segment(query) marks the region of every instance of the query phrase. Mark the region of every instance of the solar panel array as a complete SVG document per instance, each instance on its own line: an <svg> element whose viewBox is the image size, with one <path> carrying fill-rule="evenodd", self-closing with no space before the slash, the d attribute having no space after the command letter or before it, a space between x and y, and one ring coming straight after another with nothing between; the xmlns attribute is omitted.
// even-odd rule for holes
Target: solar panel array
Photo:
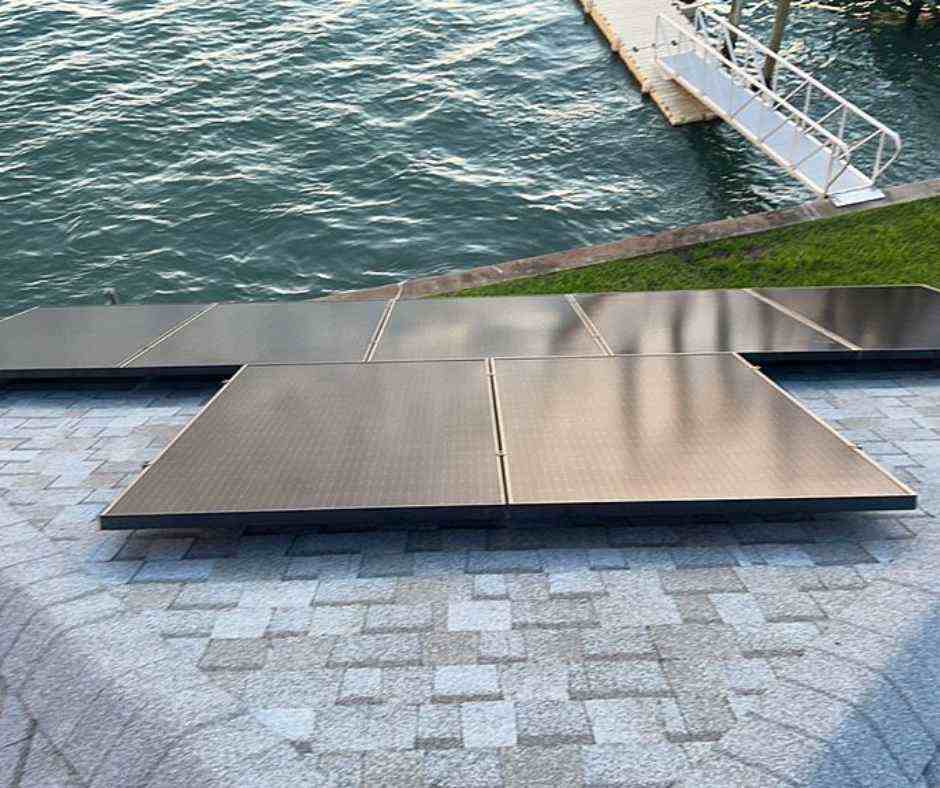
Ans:
<svg viewBox="0 0 940 788"><path fill-rule="evenodd" d="M497 360L490 375L485 361L464 361L246 367L100 518L103 528L266 525L363 521L411 516L423 519L497 518L508 511L573 513L696 512L740 508L756 510L913 507L914 495L843 441L734 354Z"/></svg>
<svg viewBox="0 0 940 788"><path fill-rule="evenodd" d="M288 302L40 308L0 320L0 375L7 378L106 374L144 376L190 373L229 373L246 364L311 363L511 357L578 356L734 351L758 360L777 358L832 358L870 355L931 356L940 352L940 292L923 286L901 286L630 293L402 301Z"/></svg>
<svg viewBox="0 0 940 788"><path fill-rule="evenodd" d="M109 375L236 374L217 397L101 517L103 528L331 522L393 517L454 518L617 512L674 512L749 509L912 508L914 494L834 434L749 365L748 360L935 356L940 354L940 292L925 286L858 288L813 288L391 301L115 306L35 309L0 320L0 375L7 378Z"/></svg>
<svg viewBox="0 0 940 788"><path fill-rule="evenodd" d="M429 363L262 366L244 368L151 466L101 517L105 528L135 528L187 524L219 525L268 524L365 519L377 510L403 517L412 509L422 518L433 518L436 510L459 510L472 517L504 502L487 366L482 360Z"/></svg>

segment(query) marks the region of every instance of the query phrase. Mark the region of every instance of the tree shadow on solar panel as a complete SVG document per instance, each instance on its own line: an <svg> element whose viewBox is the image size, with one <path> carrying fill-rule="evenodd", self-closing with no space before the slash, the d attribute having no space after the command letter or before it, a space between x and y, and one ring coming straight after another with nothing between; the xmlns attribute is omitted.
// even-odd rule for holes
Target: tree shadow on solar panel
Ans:
<svg viewBox="0 0 940 788"><path fill-rule="evenodd" d="M667 292L579 295L577 300L615 354L632 354L729 351L747 352L760 351L796 352L845 351L845 347L752 295L741 291L715 290Z"/></svg>
<svg viewBox="0 0 940 788"><path fill-rule="evenodd" d="M831 331L842 336L864 349L887 349L940 350L940 293L925 287L913 286L892 287L805 288L761 290L763 294L806 316Z"/></svg>
<svg viewBox="0 0 940 788"><path fill-rule="evenodd" d="M503 356L599 355L602 351L565 297L501 297L494 298L401 301L397 303L379 341L375 355L376 360L472 358Z"/></svg>

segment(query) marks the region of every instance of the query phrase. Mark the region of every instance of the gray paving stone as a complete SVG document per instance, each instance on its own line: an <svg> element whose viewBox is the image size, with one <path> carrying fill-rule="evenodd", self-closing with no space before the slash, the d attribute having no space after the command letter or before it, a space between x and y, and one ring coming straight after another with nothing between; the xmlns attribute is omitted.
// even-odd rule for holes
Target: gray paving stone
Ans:
<svg viewBox="0 0 940 788"><path fill-rule="evenodd" d="M461 714L461 706L457 704L422 704L419 710L416 746L420 749L428 750L460 747L462 743Z"/></svg>
<svg viewBox="0 0 940 788"><path fill-rule="evenodd" d="M136 575L132 578L132 582L138 583L159 582L197 582L207 580L212 572L215 565L214 559L196 559L190 560L145 561Z"/></svg>
<svg viewBox="0 0 940 788"><path fill-rule="evenodd" d="M385 702L399 704L410 705L430 703L432 697L433 677L433 667L422 666L422 667L382 668L382 694Z"/></svg>
<svg viewBox="0 0 940 788"><path fill-rule="evenodd" d="M520 631L524 640L527 657L532 662L558 661L565 662L580 662L583 658L582 633L588 631L575 629L561 630L544 630L532 629Z"/></svg>
<svg viewBox="0 0 940 788"><path fill-rule="evenodd" d="M524 746L542 746L558 744L590 744L594 742L591 726L583 704L575 701L527 701L516 703L518 738L520 744Z"/></svg>
<svg viewBox="0 0 940 788"><path fill-rule="evenodd" d="M851 706L828 695L790 684L784 684L765 697L760 709L762 718L789 728L795 728L826 743L860 786L904 785L907 778L875 730L858 711Z"/></svg>
<svg viewBox="0 0 940 788"><path fill-rule="evenodd" d="M672 597L679 614L682 623L717 623L722 620L709 595L701 594L683 594Z"/></svg>
<svg viewBox="0 0 940 788"><path fill-rule="evenodd" d="M362 605L394 602L396 585L394 579L379 579L330 579L320 581L314 602L317 605Z"/></svg>
<svg viewBox="0 0 940 788"><path fill-rule="evenodd" d="M360 605L332 606L321 606L313 609L310 624L310 635L356 635L362 632L365 626L366 606Z"/></svg>
<svg viewBox="0 0 940 788"><path fill-rule="evenodd" d="M432 632L424 636L423 651L423 661L425 665L475 664L478 660L480 645L480 632Z"/></svg>
<svg viewBox="0 0 940 788"><path fill-rule="evenodd" d="M710 594L742 591L747 590L735 570L731 568L711 568L709 569L693 569L670 571L661 571L660 576L663 590L668 594L706 593Z"/></svg>
<svg viewBox="0 0 940 788"><path fill-rule="evenodd" d="M486 600L499 600L508 599L508 586L504 575L479 575L474 578L474 588L473 595L475 599Z"/></svg>
<svg viewBox="0 0 940 788"><path fill-rule="evenodd" d="M436 788L497 788L503 784L501 762L497 749L459 749L455 750L431 750L424 754L424 778L427 785Z"/></svg>
<svg viewBox="0 0 940 788"><path fill-rule="evenodd" d="M292 670L272 670L269 664L263 670L243 671L224 670L214 671L209 675L213 683L228 691L254 708L317 708L330 706L336 702L343 671L312 667Z"/></svg>
<svg viewBox="0 0 940 788"><path fill-rule="evenodd" d="M398 577L405 577L413 575L415 570L414 563L414 555L405 553L377 553L373 554L364 554L358 576L365 578Z"/></svg>
<svg viewBox="0 0 940 788"><path fill-rule="evenodd" d="M772 622L814 621L825 619L825 614L819 607L809 593L786 593L782 594L754 594L754 601L760 608L766 621Z"/></svg>
<svg viewBox="0 0 940 788"><path fill-rule="evenodd" d="M538 552L526 550L504 550L482 551L474 550L469 553L467 564L467 572L475 574L517 573L538 572L542 571L542 560Z"/></svg>
<svg viewBox="0 0 940 788"><path fill-rule="evenodd" d="M358 574L362 556L358 554L334 555L306 557L290 557L284 576L285 580L332 578L355 578Z"/></svg>
<svg viewBox="0 0 940 788"><path fill-rule="evenodd" d="M460 704L462 738L464 747L471 748L502 747L512 747L516 745L517 740L515 706L512 702L494 701L490 702L469 702Z"/></svg>
<svg viewBox="0 0 940 788"><path fill-rule="evenodd" d="M614 548L593 548L588 550L588 555L589 567L593 570L610 570L623 569L627 568L627 561L623 550Z"/></svg>
<svg viewBox="0 0 940 788"><path fill-rule="evenodd" d="M382 671L376 668L349 668L344 673L337 703L342 704L354 704L377 703L383 702L382 681Z"/></svg>
<svg viewBox="0 0 940 788"><path fill-rule="evenodd" d="M687 764L684 752L676 745L666 742L656 743L635 743L586 746L582 748L582 766L585 786L638 785L669 785Z"/></svg>
<svg viewBox="0 0 940 788"><path fill-rule="evenodd" d="M390 667L414 665L420 665L422 660L422 642L419 635L406 633L391 635L369 635L338 637L328 663L331 667Z"/></svg>
<svg viewBox="0 0 940 788"><path fill-rule="evenodd" d="M365 785L381 788L398 788L398 786L420 786L424 785L422 753L413 751L409 752L397 751L375 751L366 753L364 761L363 779Z"/></svg>
<svg viewBox="0 0 940 788"><path fill-rule="evenodd" d="M337 752L383 750L409 750L414 748L417 732L418 706L382 704L370 705L332 706L320 710L311 743L315 750L322 752Z"/></svg>
<svg viewBox="0 0 940 788"><path fill-rule="evenodd" d="M502 700L502 692L499 673L495 665L458 665L456 666L440 666L435 669L433 694L435 702L463 702L493 700Z"/></svg>
<svg viewBox="0 0 940 788"><path fill-rule="evenodd" d="M285 637L301 635L309 634L312 615L312 611L308 609L292 608L275 608L272 613L266 632L266 637Z"/></svg>
<svg viewBox="0 0 940 788"><path fill-rule="evenodd" d="M571 698L582 700L640 696L665 696L671 694L671 690L658 663L647 661L630 661L628 662L591 662L573 666L569 673L569 694Z"/></svg>
<svg viewBox="0 0 940 788"><path fill-rule="evenodd" d="M791 681L841 700L857 708L876 729L910 779L918 777L936 749L935 743L905 700L884 678L870 670L819 652L815 652L805 656L799 663L799 672L789 676Z"/></svg>
<svg viewBox="0 0 940 788"><path fill-rule="evenodd" d="M266 708L254 712L254 716L262 725L278 735L293 741L309 739L315 729L317 710L308 708Z"/></svg>
<svg viewBox="0 0 940 788"><path fill-rule="evenodd" d="M294 637L290 636L268 639L268 665L273 670L303 670L313 668L325 667L328 663L336 645L336 637L328 635L316 635L311 633L307 636Z"/></svg>
<svg viewBox="0 0 940 788"><path fill-rule="evenodd" d="M550 597L548 580L545 574L511 574L506 576L510 600L531 602L538 601L548 601Z"/></svg>
<svg viewBox="0 0 940 788"><path fill-rule="evenodd" d="M239 601L239 606L251 608L272 607L285 608L307 608L311 605L317 590L318 584L312 581L267 581L259 583L245 583L242 595Z"/></svg>
<svg viewBox="0 0 940 788"><path fill-rule="evenodd" d="M431 577L455 575L464 573L467 562L467 551L448 551L446 552L424 553L418 553L414 555L414 576L419 577Z"/></svg>
<svg viewBox="0 0 940 788"><path fill-rule="evenodd" d="M756 719L751 721L721 742L721 750L747 764L759 767L773 776L784 777L793 784L802 785L810 784L837 787L858 785L845 763L826 757L826 744L819 740L766 720Z"/></svg>
<svg viewBox="0 0 940 788"><path fill-rule="evenodd" d="M606 588L597 573L585 570L578 572L570 572L558 573L549 575L549 588L551 596L557 598L573 598L599 596L607 593Z"/></svg>
<svg viewBox="0 0 940 788"><path fill-rule="evenodd" d="M627 547L622 550L627 566L632 570L676 570L675 558L671 548L665 547Z"/></svg>
<svg viewBox="0 0 940 788"><path fill-rule="evenodd" d="M547 601L525 602L512 602L512 625L514 629L531 628L544 628L553 629L591 627L600 624L591 599L555 599Z"/></svg>
<svg viewBox="0 0 940 788"><path fill-rule="evenodd" d="M479 644L479 663L506 663L525 662L527 655L524 636L520 633L516 632L485 631L480 633Z"/></svg>
<svg viewBox="0 0 940 788"><path fill-rule="evenodd" d="M739 694L759 694L770 688L776 679L769 666L765 661L758 659L741 659L722 662L722 666L729 688Z"/></svg>
<svg viewBox="0 0 940 788"><path fill-rule="evenodd" d="M363 753L326 753L320 755L317 761L320 772L324 775L328 785L335 786L335 788L359 788L363 783Z"/></svg>
<svg viewBox="0 0 940 788"><path fill-rule="evenodd" d="M256 557L246 558L217 559L211 574L211 581L225 583L255 583L281 580L286 573L289 563L289 558Z"/></svg>
<svg viewBox="0 0 940 788"><path fill-rule="evenodd" d="M407 541L407 531L384 531L382 532L357 532L330 534L306 534L299 537L293 544L292 553L299 556L312 555L372 553L382 554L389 553L404 553Z"/></svg>
<svg viewBox="0 0 940 788"><path fill-rule="evenodd" d="M554 745L547 747L515 747L504 752L505 785L515 788L527 787L550 788L560 788L564 786L582 786L582 782L580 748L576 745Z"/></svg>
<svg viewBox="0 0 940 788"><path fill-rule="evenodd" d="M876 560L859 545L849 542L834 542L832 543L818 543L802 545L802 549L807 553L816 565L823 566L845 564L858 564L871 563Z"/></svg>
<svg viewBox="0 0 940 788"><path fill-rule="evenodd" d="M722 621L728 624L749 623L762 623L766 620L764 612L754 595L737 593L708 594L708 599L714 607Z"/></svg>
<svg viewBox="0 0 940 788"><path fill-rule="evenodd" d="M746 657L759 657L800 655L814 638L818 636L818 631L813 624L804 622L792 623L744 624L735 626L742 655Z"/></svg>
<svg viewBox="0 0 940 788"><path fill-rule="evenodd" d="M213 639L244 639L261 638L265 633L272 616L272 608L266 607L262 608L239 608L231 610L222 610L217 613L212 633Z"/></svg>
<svg viewBox="0 0 940 788"><path fill-rule="evenodd" d="M387 604L370 606L367 610L364 631L368 634L373 634L403 632L418 632L429 631L433 628L432 611L430 605L406 605Z"/></svg>
<svg viewBox="0 0 940 788"><path fill-rule="evenodd" d="M585 660L605 660L614 661L638 659L656 660L659 656L648 629L644 627L619 627L617 628L602 628L586 630L582 635L583 655Z"/></svg>
<svg viewBox="0 0 940 788"><path fill-rule="evenodd" d="M448 605L447 620L447 628L451 631L496 631L509 630L512 626L512 618L510 605L509 601L495 601L482 601L455 602Z"/></svg>
<svg viewBox="0 0 940 788"><path fill-rule="evenodd" d="M210 640L207 648L200 661L200 667L207 670L255 670L264 666L267 656L267 645L264 640L254 639L233 639L229 640Z"/></svg>
<svg viewBox="0 0 940 788"><path fill-rule="evenodd" d="M703 658L718 659L734 659L742 654L737 630L729 624L683 624L681 625L661 625L650 627L651 637L660 656L667 660Z"/></svg>
<svg viewBox="0 0 940 788"><path fill-rule="evenodd" d="M664 662L663 668L681 713L686 735L673 737L678 740L717 741L735 724L736 718L729 704L727 689L727 680L720 661L701 659Z"/></svg>
<svg viewBox="0 0 940 788"><path fill-rule="evenodd" d="M685 732L678 709L671 699L645 699L630 698L586 701L584 705L591 724L594 740L599 744L642 742L660 743L672 736L684 736Z"/></svg>
<svg viewBox="0 0 940 788"><path fill-rule="evenodd" d="M565 663L542 662L529 664L508 664L500 667L500 681L504 696L509 700L518 701L543 700L569 700L568 685L569 665Z"/></svg>

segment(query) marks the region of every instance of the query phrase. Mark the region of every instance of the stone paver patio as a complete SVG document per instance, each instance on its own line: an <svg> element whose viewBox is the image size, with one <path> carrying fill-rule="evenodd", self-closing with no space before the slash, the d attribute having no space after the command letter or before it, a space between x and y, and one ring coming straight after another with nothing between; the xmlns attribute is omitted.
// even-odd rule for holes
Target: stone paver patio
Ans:
<svg viewBox="0 0 940 788"><path fill-rule="evenodd" d="M940 737L940 697L934 697L940 666L940 529L940 371L842 372L818 368L776 376L815 412L919 491L921 508L914 512L632 522L490 529L433 523L403 530L241 532L181 531L99 533L95 516L188 421L216 389L210 385L8 387L0 396L0 786L367 785L633 785L637 786L940 785L931 765Z"/></svg>

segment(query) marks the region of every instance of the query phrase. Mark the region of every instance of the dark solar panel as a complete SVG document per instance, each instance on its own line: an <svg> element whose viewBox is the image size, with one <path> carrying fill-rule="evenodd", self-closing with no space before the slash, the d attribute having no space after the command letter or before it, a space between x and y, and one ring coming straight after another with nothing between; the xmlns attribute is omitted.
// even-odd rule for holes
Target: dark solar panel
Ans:
<svg viewBox="0 0 940 788"><path fill-rule="evenodd" d="M416 300L397 302L378 344L375 359L384 360L471 358L499 356L595 355L602 352L574 310L564 297L514 297Z"/></svg>
<svg viewBox="0 0 940 788"><path fill-rule="evenodd" d="M627 504L639 510L661 511L730 508L738 504L767 511L782 508L911 508L913 496L733 354L709 355L608 357L591 359L496 360L495 365L499 415L502 428L509 498L511 504Z"/></svg>
<svg viewBox="0 0 940 788"><path fill-rule="evenodd" d="M363 301L359 302L275 302L218 305L131 362L132 367L167 368L229 366L240 366L247 363L298 363L359 361L363 359L386 306L385 301Z"/></svg>
<svg viewBox="0 0 940 788"><path fill-rule="evenodd" d="M750 294L742 291L714 290L708 291L656 292L578 295L577 300L615 354L628 354L725 351L751 352L762 351L812 352L847 350L843 346Z"/></svg>
<svg viewBox="0 0 940 788"><path fill-rule="evenodd" d="M810 319L826 329L850 341L865 350L940 350L940 293L922 286L900 286L898 287L770 288L758 290L761 294Z"/></svg>
<svg viewBox="0 0 940 788"><path fill-rule="evenodd" d="M488 373L484 361L433 363L245 367L101 518L103 528L143 527L176 524L220 525L305 523L351 514L366 519L362 510L399 511L412 507L467 509L502 505L503 501Z"/></svg>
<svg viewBox="0 0 940 788"><path fill-rule="evenodd" d="M126 359L182 322L205 309L205 305L140 305L49 308L35 309L0 322L0 372L37 371L62 372L116 368Z"/></svg>

